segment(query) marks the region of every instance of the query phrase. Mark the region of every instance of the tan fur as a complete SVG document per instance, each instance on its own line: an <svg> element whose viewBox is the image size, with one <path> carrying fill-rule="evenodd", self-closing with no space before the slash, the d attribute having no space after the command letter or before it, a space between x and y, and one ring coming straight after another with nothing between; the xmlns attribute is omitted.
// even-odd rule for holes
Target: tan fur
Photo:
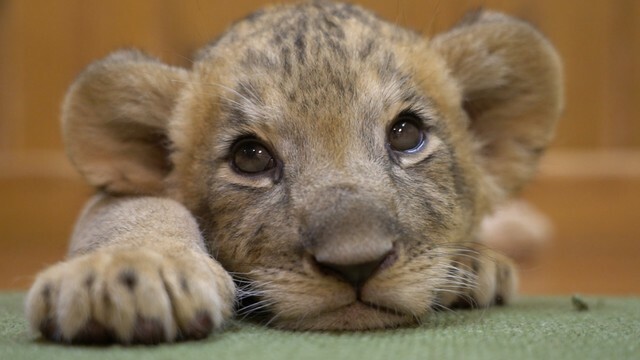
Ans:
<svg viewBox="0 0 640 360"><path fill-rule="evenodd" d="M483 219L479 235L483 243L494 249L498 249L521 265L531 266L536 262L548 246L553 233L553 228L546 216L524 201L512 201L498 208L494 214Z"/></svg>
<svg viewBox="0 0 640 360"><path fill-rule="evenodd" d="M350 5L317 2L268 8L240 22L210 46L202 48L191 70L172 68L136 51L119 51L89 67L70 89L63 108L63 129L70 158L89 182L104 191L88 205L75 230L68 260L40 273L27 298L27 315L33 329L53 340L76 342L114 341L147 343L200 337L225 323L231 315L235 297L241 302L240 313L267 313L268 324L287 329L348 330L383 328L416 323L435 309L462 306L486 306L507 302L514 296L517 280L511 261L481 244L480 223L494 208L515 195L534 172L538 158L550 140L562 105L560 60L549 43L531 26L507 16L489 12L476 13L448 32L429 40ZM274 171L248 176L232 166L232 145L247 135L260 140L278 162ZM389 149L387 133L399 114L408 111L419 119L427 137L425 145L415 152L398 153ZM370 278L353 280L344 269L374 263Z"/></svg>

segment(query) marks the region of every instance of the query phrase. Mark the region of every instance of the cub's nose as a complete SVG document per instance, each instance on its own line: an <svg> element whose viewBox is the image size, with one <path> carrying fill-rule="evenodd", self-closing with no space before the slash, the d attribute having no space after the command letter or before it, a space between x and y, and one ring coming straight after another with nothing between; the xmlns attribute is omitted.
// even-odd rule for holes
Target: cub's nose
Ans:
<svg viewBox="0 0 640 360"><path fill-rule="evenodd" d="M345 183L315 189L312 195L304 196L306 206L300 213L300 232L302 245L306 254L312 255L308 259L314 262L318 270L351 284L357 288L363 285L384 264L394 261L396 255L390 256L393 252L394 244L400 237L400 226L397 222L393 203L380 198L376 192L363 186Z"/></svg>
<svg viewBox="0 0 640 360"><path fill-rule="evenodd" d="M345 265L341 264L323 263L316 260L316 262L322 272L337 277L337 278L346 282L357 288L361 287L381 266L390 264L394 257L391 251L379 258L375 260L362 263Z"/></svg>

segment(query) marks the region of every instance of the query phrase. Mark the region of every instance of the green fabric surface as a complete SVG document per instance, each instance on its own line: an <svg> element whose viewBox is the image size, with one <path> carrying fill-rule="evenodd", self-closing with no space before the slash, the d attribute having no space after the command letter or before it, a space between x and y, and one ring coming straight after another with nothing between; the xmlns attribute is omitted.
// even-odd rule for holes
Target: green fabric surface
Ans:
<svg viewBox="0 0 640 360"><path fill-rule="evenodd" d="M321 359L325 360L344 359L544 359L640 359L640 298L585 297L589 310L579 311L569 296L552 298L524 297L509 306L484 310L445 312L434 314L419 327L380 331L347 333L294 332L280 331L238 321L226 330L203 341L161 345L152 347L136 346L80 347L47 343L29 335L23 313L24 293L5 293L0 295L0 359L177 359L181 360L198 359Z"/></svg>

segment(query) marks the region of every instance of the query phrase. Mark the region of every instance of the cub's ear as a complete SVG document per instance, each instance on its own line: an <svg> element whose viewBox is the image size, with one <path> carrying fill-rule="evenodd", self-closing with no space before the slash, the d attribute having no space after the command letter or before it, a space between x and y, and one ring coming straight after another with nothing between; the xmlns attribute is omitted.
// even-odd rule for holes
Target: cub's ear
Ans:
<svg viewBox="0 0 640 360"><path fill-rule="evenodd" d="M180 91L187 80L188 74L186 70L166 65L135 50L124 50L115 53L91 65L82 73L69 90L63 105L62 116L63 136L67 152L72 162L91 185L115 194L154 194L162 191L164 178L172 168L169 159L169 141L167 137L167 125Z"/></svg>
<svg viewBox="0 0 640 360"><path fill-rule="evenodd" d="M555 124L563 108L562 65L558 55L550 43L530 25L502 14L481 11L468 15L457 27L432 39L432 45L444 58L463 95L462 106L470 118L470 130L477 144L481 163L485 173L507 197L517 192L524 183L532 177L540 156L552 139Z"/></svg>

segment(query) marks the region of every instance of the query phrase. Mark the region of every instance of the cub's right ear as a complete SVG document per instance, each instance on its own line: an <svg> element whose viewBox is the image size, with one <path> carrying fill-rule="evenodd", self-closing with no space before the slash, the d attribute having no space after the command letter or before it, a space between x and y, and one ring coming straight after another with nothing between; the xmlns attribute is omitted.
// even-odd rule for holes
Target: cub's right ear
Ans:
<svg viewBox="0 0 640 360"><path fill-rule="evenodd" d="M88 67L69 89L62 110L62 124L64 141L68 155L73 163L90 184L113 194L157 194L163 190L163 180L172 167L169 158L169 141L167 135L167 125L180 91L188 80L187 70L169 66L138 51L132 50L122 50L114 53Z"/></svg>

